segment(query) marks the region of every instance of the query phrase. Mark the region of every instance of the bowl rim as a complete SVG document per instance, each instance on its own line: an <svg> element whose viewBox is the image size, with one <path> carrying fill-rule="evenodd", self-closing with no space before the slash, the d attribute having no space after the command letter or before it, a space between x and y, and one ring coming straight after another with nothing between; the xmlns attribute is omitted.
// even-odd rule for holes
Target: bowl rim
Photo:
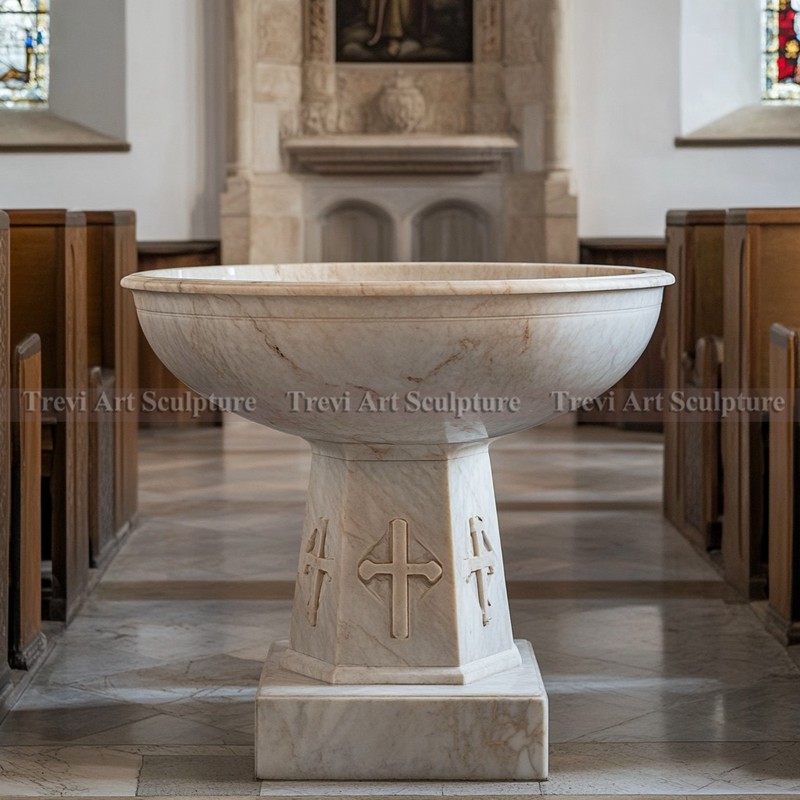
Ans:
<svg viewBox="0 0 800 800"><path fill-rule="evenodd" d="M362 262L216 265L173 268L132 273L121 280L122 286L135 292L202 294L214 296L242 295L263 296L325 296L330 297L385 296L508 295L547 294L626 290L664 287L675 283L675 277L667 271L630 266L497 261L493 262ZM317 281L291 280L262 280L227 278L202 278L203 271L224 269L229 270L258 267L272 267L278 272L304 267L371 267L405 265L425 268L456 269L460 267L497 267L520 272L543 266L576 271L597 270L600 274L592 275L541 277L507 277L494 279L418 280L339 280Z"/></svg>

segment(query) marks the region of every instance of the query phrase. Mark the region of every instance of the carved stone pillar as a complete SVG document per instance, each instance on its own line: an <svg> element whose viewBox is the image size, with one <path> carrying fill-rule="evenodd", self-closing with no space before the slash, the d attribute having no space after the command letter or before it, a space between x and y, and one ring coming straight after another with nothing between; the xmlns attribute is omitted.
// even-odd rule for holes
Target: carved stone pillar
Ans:
<svg viewBox="0 0 800 800"><path fill-rule="evenodd" d="M302 194L299 182L286 171L281 151L281 137L297 131L301 96L303 52L303 18L301 5L295 0L229 0L231 47L229 82L232 132L229 141L229 161L228 178L222 200L222 229L223 260L227 263L252 263L302 260L302 237L303 227Z"/></svg>
<svg viewBox="0 0 800 800"><path fill-rule="evenodd" d="M505 94L503 60L503 9L502 0L478 0L475 6L472 126L475 133L505 133L508 129L508 111Z"/></svg>
<svg viewBox="0 0 800 800"><path fill-rule="evenodd" d="M302 132L308 134L321 134L337 132L338 127L338 107L336 97L336 76L333 52L333 34L335 10L333 0L307 0L305 7L305 56L303 66L302 123Z"/></svg>
<svg viewBox="0 0 800 800"><path fill-rule="evenodd" d="M577 198L572 192L571 184L570 95L571 64L568 43L568 33L570 29L572 5L571 0L551 0L548 34L548 94L545 123L545 139L547 176L545 190L545 239L547 243L546 261L569 262L577 260L578 227L577 218Z"/></svg>
<svg viewBox="0 0 800 800"><path fill-rule="evenodd" d="M565 263L576 262L578 253L577 200L570 188L569 113L569 71L567 37L569 29L569 0L505 0L505 90L512 123L521 141L522 155L519 171L508 178L505 190L506 205L504 219L506 246L504 257L510 260L536 260Z"/></svg>

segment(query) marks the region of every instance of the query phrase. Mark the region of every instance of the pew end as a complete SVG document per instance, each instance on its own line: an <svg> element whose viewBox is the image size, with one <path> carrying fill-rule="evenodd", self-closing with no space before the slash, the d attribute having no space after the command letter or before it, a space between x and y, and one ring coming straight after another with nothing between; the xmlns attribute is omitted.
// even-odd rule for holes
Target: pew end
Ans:
<svg viewBox="0 0 800 800"><path fill-rule="evenodd" d="M39 402L41 390L41 341L38 334L30 334L14 348L12 375L12 475L9 598L9 660L12 668L28 670L35 666L45 653L46 639L41 627L42 605L41 514L41 410Z"/></svg>
<svg viewBox="0 0 800 800"><path fill-rule="evenodd" d="M775 323L770 329L770 389L774 397L779 397L785 402L781 408L773 407L770 412L769 429L769 521L768 525L769 561L768 600L765 622L768 629L784 645L800 644L800 420L798 416L798 392L800 376L800 332Z"/></svg>

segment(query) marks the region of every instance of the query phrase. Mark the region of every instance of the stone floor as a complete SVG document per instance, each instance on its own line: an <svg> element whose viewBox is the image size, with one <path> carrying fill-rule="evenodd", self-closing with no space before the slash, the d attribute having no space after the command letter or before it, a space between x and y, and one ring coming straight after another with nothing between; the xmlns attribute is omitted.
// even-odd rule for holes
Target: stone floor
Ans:
<svg viewBox="0 0 800 800"><path fill-rule="evenodd" d="M515 634L533 642L551 700L551 780L542 784L278 784L253 780L253 699L269 641L286 637L309 458L304 443L237 421L222 428L143 435L140 522L73 624L58 639L47 661L0 726L0 795L176 796L181 795L294 796L345 795L663 795L800 793L800 669L784 649L767 635L748 606L733 604L714 570L661 519L659 437L591 428L555 428L519 435L495 444L493 455Z"/></svg>

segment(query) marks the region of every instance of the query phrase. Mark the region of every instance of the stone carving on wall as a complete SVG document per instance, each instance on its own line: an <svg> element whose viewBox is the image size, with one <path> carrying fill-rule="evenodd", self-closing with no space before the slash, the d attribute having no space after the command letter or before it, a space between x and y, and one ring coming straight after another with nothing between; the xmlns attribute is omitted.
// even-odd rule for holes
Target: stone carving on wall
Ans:
<svg viewBox="0 0 800 800"><path fill-rule="evenodd" d="M477 45L475 57L475 62L490 61L502 61L502 9L501 0L483 0L477 6Z"/></svg>
<svg viewBox="0 0 800 800"><path fill-rule="evenodd" d="M300 64L302 59L302 5L296 0L270 0L269 3L259 3L256 7L256 56L259 61L274 64Z"/></svg>
<svg viewBox="0 0 800 800"><path fill-rule="evenodd" d="M375 124L376 132L389 133L412 133L418 129L426 117L427 105L424 94L414 81L412 77L402 72L397 72L394 77L388 80L377 96L375 106Z"/></svg>
<svg viewBox="0 0 800 800"><path fill-rule="evenodd" d="M329 47L330 35L329 0L307 0L306 39L306 61L323 61L330 60L330 51Z"/></svg>
<svg viewBox="0 0 800 800"><path fill-rule="evenodd" d="M302 127L304 133L314 135L330 134L339 132L338 119L338 110L335 102L319 101L304 103L302 114Z"/></svg>
<svg viewBox="0 0 800 800"><path fill-rule="evenodd" d="M505 63L510 66L538 64L543 62L542 52L543 48L542 33L545 24L548 7L533 3L528 0L507 0L505 8L507 39L505 43Z"/></svg>

